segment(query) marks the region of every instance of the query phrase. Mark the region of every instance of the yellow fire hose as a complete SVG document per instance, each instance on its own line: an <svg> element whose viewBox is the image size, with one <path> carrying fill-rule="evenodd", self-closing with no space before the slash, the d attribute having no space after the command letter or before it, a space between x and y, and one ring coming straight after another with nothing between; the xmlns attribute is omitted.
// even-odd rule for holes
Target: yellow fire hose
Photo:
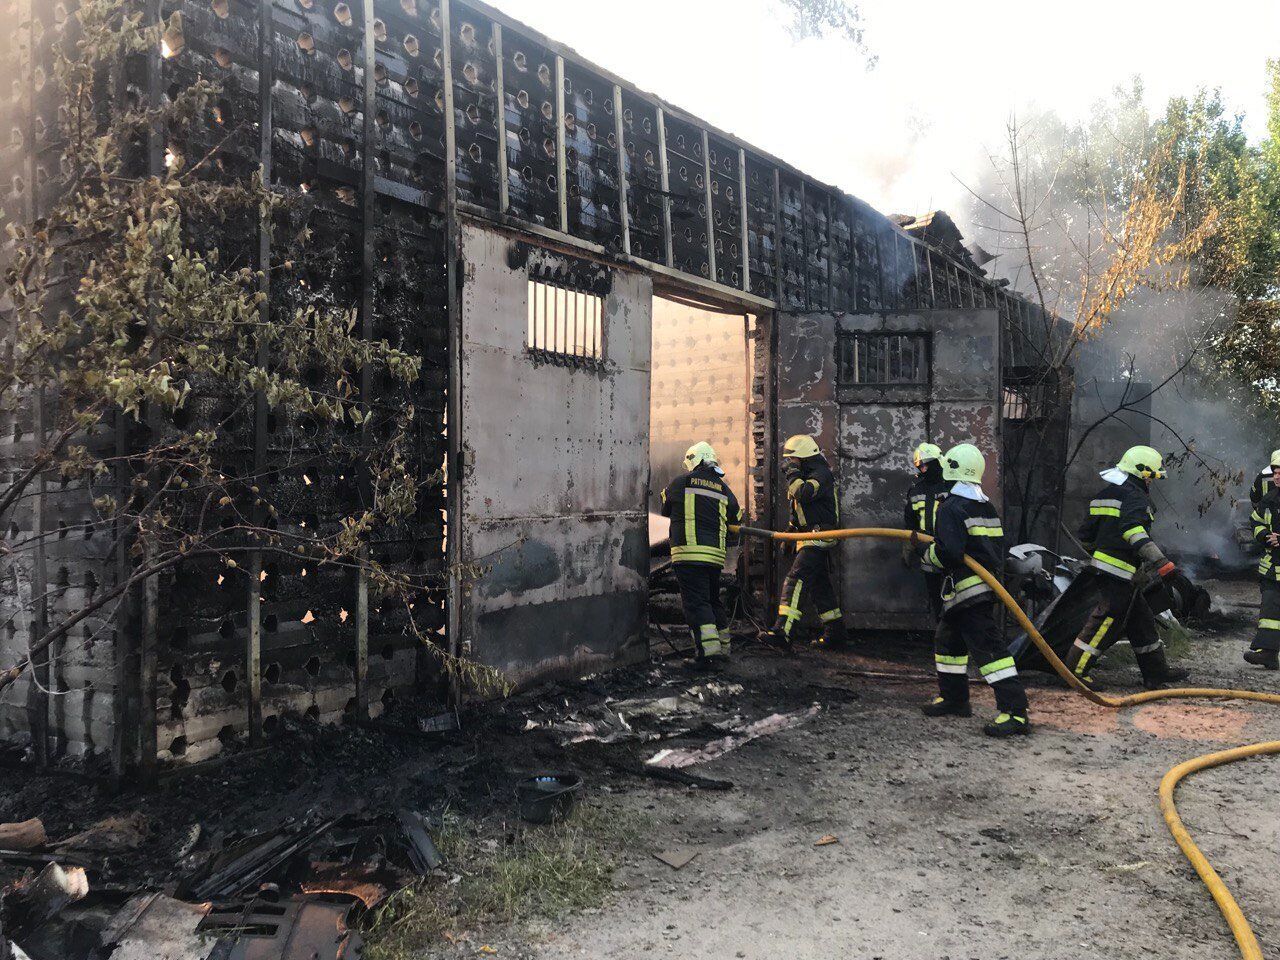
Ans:
<svg viewBox="0 0 1280 960"><path fill-rule="evenodd" d="M1187 831L1177 811L1174 799L1175 788L1186 777L1197 772L1252 757L1280 754L1280 740L1255 744L1201 756L1178 765L1163 777L1159 791L1160 805L1167 825L1175 841L1209 891L1229 926L1244 960L1264 960L1258 942L1240 907ZM1120 697L1107 697L1089 688L1064 664L1015 600L992 574L966 555L965 564L990 587L1012 614L1057 674L1074 690L1100 706L1117 709L1168 699L1209 698L1253 701L1280 705L1280 695L1254 691L1210 688L1176 688L1148 691ZM932 537L906 530L889 528L864 528L822 531L814 533L784 533L744 526L731 528L746 535L791 542L864 538L911 540L924 544L932 542Z"/></svg>

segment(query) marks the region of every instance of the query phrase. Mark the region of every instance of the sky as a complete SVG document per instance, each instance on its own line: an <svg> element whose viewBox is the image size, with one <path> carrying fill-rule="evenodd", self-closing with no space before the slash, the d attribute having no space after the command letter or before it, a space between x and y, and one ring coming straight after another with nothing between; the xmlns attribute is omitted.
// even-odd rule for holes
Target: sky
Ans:
<svg viewBox="0 0 1280 960"><path fill-rule="evenodd" d="M966 190L990 164L989 152L1000 154L1009 119L1032 104L1052 108L1065 118L1083 117L1094 101L1140 74L1152 109L1159 109L1170 95L1193 92L1198 86L1219 87L1231 111L1245 113L1247 130L1255 139L1265 133L1262 111L1266 59L1280 57L1280 0L1220 0L1212 4L1182 0L987 0L980 4L941 0L860 0L868 46L879 62L871 69L853 45L839 37L793 41L769 0L491 0L496 6L639 86L889 213L918 213L941 207L962 214Z"/></svg>

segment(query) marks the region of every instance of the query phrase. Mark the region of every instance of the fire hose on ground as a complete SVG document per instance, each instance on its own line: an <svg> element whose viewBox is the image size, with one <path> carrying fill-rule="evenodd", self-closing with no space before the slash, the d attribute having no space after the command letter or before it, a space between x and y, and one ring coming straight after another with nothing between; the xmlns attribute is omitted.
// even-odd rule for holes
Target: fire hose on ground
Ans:
<svg viewBox="0 0 1280 960"><path fill-rule="evenodd" d="M1264 960L1257 939L1236 900L1187 831L1177 811L1174 794L1179 782L1192 774L1243 759L1280 754L1280 741L1258 743L1198 757L1177 765L1163 777L1159 790L1160 805L1167 825L1175 841L1210 893L1229 926L1244 960ZM1252 701L1280 705L1280 695L1255 691L1208 688L1174 688L1148 691L1119 697L1107 697L1090 688L1069 670L1018 604L993 574L966 555L965 564L990 587L1031 639L1052 668L1071 688L1099 706L1120 709L1161 700L1203 698ZM813 533L784 533L744 526L730 528L744 535L790 542L866 538L912 540L922 545L932 542L932 537L906 530L889 528L866 528L829 530Z"/></svg>

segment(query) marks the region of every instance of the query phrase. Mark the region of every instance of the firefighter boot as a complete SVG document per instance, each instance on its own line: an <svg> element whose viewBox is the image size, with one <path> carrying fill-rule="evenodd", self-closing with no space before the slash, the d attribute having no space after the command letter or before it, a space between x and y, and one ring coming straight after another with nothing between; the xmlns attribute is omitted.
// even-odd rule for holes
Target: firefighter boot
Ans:
<svg viewBox="0 0 1280 960"><path fill-rule="evenodd" d="M1029 722L1026 717L1015 716L1007 713L1000 713L993 721L984 726L983 731L987 736L1001 738L1029 734L1030 730Z"/></svg>
<svg viewBox="0 0 1280 960"><path fill-rule="evenodd" d="M821 643L826 647L840 649L848 644L848 633L842 619L824 623Z"/></svg>
<svg viewBox="0 0 1280 960"><path fill-rule="evenodd" d="M1143 679L1143 686L1150 690L1159 689L1168 684L1186 680L1191 673L1185 668L1172 667L1168 664L1165 647L1161 643L1157 649L1145 651L1135 656Z"/></svg>
<svg viewBox="0 0 1280 960"><path fill-rule="evenodd" d="M1097 657L1082 649L1077 645L1073 644L1064 659L1065 666L1083 683L1093 689L1097 689L1097 684L1092 677L1092 669L1097 661Z"/></svg>
<svg viewBox="0 0 1280 960"><path fill-rule="evenodd" d="M928 717L938 717L949 716L968 717L972 716L972 708L969 702L958 702L939 696L922 708L923 714Z"/></svg>
<svg viewBox="0 0 1280 960"><path fill-rule="evenodd" d="M1280 652L1273 650L1267 650L1255 648L1244 653L1244 661L1274 671L1280 669Z"/></svg>

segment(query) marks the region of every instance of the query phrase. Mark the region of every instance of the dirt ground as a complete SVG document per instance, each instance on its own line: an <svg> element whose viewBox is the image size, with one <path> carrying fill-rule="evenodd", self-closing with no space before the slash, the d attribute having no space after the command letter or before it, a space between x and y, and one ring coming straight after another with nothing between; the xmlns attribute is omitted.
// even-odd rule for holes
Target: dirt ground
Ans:
<svg viewBox="0 0 1280 960"><path fill-rule="evenodd" d="M979 735L980 720L927 720L917 710L932 691L926 682L890 682L848 673L926 668L924 647L873 656L810 653L791 661L761 653L741 657L728 673L737 681L803 689L808 684L849 688L858 699L827 704L808 725L747 744L723 758L689 769L736 783L727 794L634 785L617 801L648 812L654 829L624 867L618 901L595 913L546 926L530 939L501 945L499 952L545 959L572 957L826 958L836 956L898 960L965 960L1235 956L1236 949L1216 908L1175 846L1157 808L1157 786L1164 772L1181 760L1233 745L1280 738L1280 710L1264 706L1203 703L1157 704L1122 713L1104 712L1051 685L1032 688L1033 738L995 743ZM1267 955L1280 955L1280 902L1275 887L1280 858L1280 770L1263 758L1198 775L1180 790L1180 810L1190 830L1244 907ZM1239 659L1257 609L1256 585L1247 581L1210 584L1219 612L1210 628L1195 630L1188 658L1196 684L1280 690L1280 676L1250 668ZM1100 674L1117 691L1138 686L1132 660L1122 649ZM650 854L675 848L695 848L697 858L677 872ZM978 714L991 713L990 697L977 690ZM815 846L827 834L839 842Z"/></svg>
<svg viewBox="0 0 1280 960"><path fill-rule="evenodd" d="M886 960L1024 960L1230 957L1237 951L1216 908L1171 840L1157 808L1157 784L1166 770L1184 759L1236 744L1280 739L1280 708L1230 703L1169 703L1118 713L1093 707L1048 678L1031 675L1033 738L993 743L978 729L993 709L986 687L976 686L974 719L926 720L917 708L933 694L931 652L924 640L866 643L845 654L809 649L791 658L762 646L740 644L731 667L711 677L674 660L535 690L500 704L480 704L463 716L462 732L434 741L377 729L288 724L267 751L233 756L219 767L174 779L155 792L106 790L83 782L4 770L0 821L42 815L53 837L65 836L111 814L140 811L152 828L142 848L96 863L91 879L98 889L168 889L237 836L317 813L383 819L407 805L437 823L461 815L482 844L512 843L520 828L512 785L530 772L567 769L582 773L594 818L638 824L624 846L605 831L598 839L618 863L615 891L597 906L557 919L479 927L396 959L495 955L533 960L568 958L882 958ZM1250 916L1266 954L1280 957L1280 812L1278 760L1261 759L1197 775L1179 793L1184 821ZM600 716L601 707L631 698L669 697L709 682L741 684L679 738L650 743L574 743L546 724ZM1211 583L1215 615L1194 631L1186 660L1196 684L1280 690L1280 674L1257 671L1240 660L1257 614L1257 587L1247 581ZM635 770L661 747L696 749L723 735L725 712L750 721L815 705L819 712L799 726L759 738L688 772L733 782L732 791L716 792L655 781ZM1138 688L1132 657L1122 647L1099 673L1114 691ZM681 849L698 855L677 871L654 855ZM408 726L422 706L406 702L385 723ZM200 826L200 843L181 863L172 854Z"/></svg>

